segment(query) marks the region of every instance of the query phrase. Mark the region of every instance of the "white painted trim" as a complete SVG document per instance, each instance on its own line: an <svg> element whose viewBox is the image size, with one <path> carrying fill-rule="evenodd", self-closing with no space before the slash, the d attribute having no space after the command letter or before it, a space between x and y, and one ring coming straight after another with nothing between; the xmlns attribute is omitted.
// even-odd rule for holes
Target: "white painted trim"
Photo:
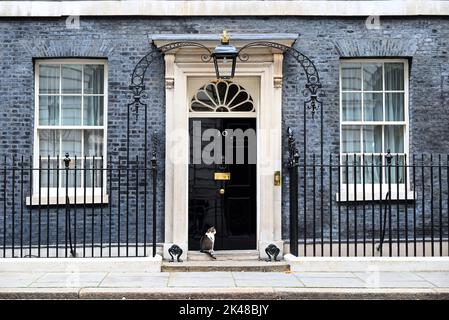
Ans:
<svg viewBox="0 0 449 320"><path fill-rule="evenodd" d="M449 14L449 2L440 0L409 0L373 1L315 0L282 0L226 1L222 0L214 1L209 0L203 1L196 0L188 1L170 1L166 0L158 1L153 0L147 1L132 0L126 1L110 1L2 1L0 8L0 16L7 17L51 17L74 16L366 16L406 16L429 15L441 16Z"/></svg>
<svg viewBox="0 0 449 320"><path fill-rule="evenodd" d="M407 163L410 163L409 150L409 107L409 62L407 59L389 58L381 58L369 59L358 58L354 59L341 59L339 66L339 130L340 134L339 149L341 169L343 173L345 162L344 154L342 151L342 125L378 125L382 126L382 151L384 152L384 126L389 125L400 125L405 126L404 139L404 152L397 155L405 155L407 158ZM399 62L404 64L404 90L385 90L385 76L383 73L383 87L381 91L364 91L363 88L364 83L363 78L363 67L362 65L361 91L354 91L342 90L342 64L345 63L382 63L382 68L384 68L384 63ZM364 104L363 93L374 92L383 93L383 118L385 119L385 93L396 92L404 93L404 121L363 121ZM342 99L343 93L353 92L362 93L361 104L361 121L343 121ZM347 185L341 181L341 193L336 193L336 200L340 202L353 200L358 201L363 201L363 189L365 185L365 199L371 199L372 183L362 184L357 184L356 193L354 193L354 184L349 184L348 189L348 196L345 191ZM388 188L388 184L382 184L382 196L380 193L380 183L375 183L374 199L378 201L380 196L384 197ZM411 186L410 169L411 168L407 167L407 191L407 200L415 200L415 193L410 191ZM363 152L363 137L361 140L360 152L354 153L349 153L349 163L348 168L351 168L351 158L354 154L360 156ZM404 184L399 184L399 200L406 199L406 194L404 190ZM392 192L391 199L396 199L397 184L391 183ZM383 172L385 169L385 164L382 156ZM375 155L385 155L385 153L373 153ZM364 155L370 156L371 152ZM395 157L397 154L391 154ZM370 168L368 164L367 168Z"/></svg>
<svg viewBox="0 0 449 320"><path fill-rule="evenodd" d="M39 169L39 140L38 129L53 129L57 130L64 129L82 129L103 130L103 165L104 171L107 167L107 158L108 96L108 61L103 59L66 58L68 59L39 59L35 61L35 72L34 76L35 86L34 114L33 145L33 169ZM44 126L39 126L39 72L40 66L48 64L79 64L83 65L92 64L100 64L104 66L103 108L103 126L87 126L83 125L77 126L72 125ZM57 196L57 188L50 188L47 193L47 188L41 188L41 200L39 203L39 174L38 170L33 170L33 194L31 198L27 197L26 201L27 205L41 205L48 202L51 204L64 204L66 200L60 201L61 196L65 194L65 188L59 188L59 200ZM97 195L101 193L101 188L95 188L95 191L90 188L86 188L86 203L92 203L92 191L94 191L94 203L107 203L105 196L107 184L107 175L105 170L103 176L104 195L102 200L100 195L97 200ZM84 189L77 188L78 193L76 199L72 194L75 188L69 188L69 201L77 201L74 203L80 204L84 203L84 196L83 200L79 203L80 195L84 193ZM88 96L84 94L84 79L82 79L82 94L61 94L61 79L60 77L60 89L58 94L59 98L65 95L72 96L76 95L81 97ZM84 99L81 99L81 111L83 114L84 105ZM61 112L58 113L61 121ZM86 157L86 159L91 159L94 157ZM50 159L56 159L56 157L50 157ZM80 161L85 157L79 157ZM64 160L61 155L60 161ZM81 115L81 119L83 122L83 115ZM71 156L72 162L75 159ZM84 69L82 75L84 78ZM50 194L49 201L47 199ZM85 148L83 143L82 148ZM82 150L81 154L85 153ZM101 96L97 94L94 96ZM102 158L95 158L99 160Z"/></svg>
<svg viewBox="0 0 449 320"><path fill-rule="evenodd" d="M200 77L214 77L215 72L212 64L200 62L183 62L183 54L178 53L165 55L166 67L166 78L174 80L166 88L166 130L167 134L166 147L165 219L165 247L174 243L183 248L187 248L188 238L188 161L189 157L188 138L188 118L196 113L188 113L191 96L188 93L188 79ZM261 250L260 244L269 242L282 241L281 230L281 188L273 183L274 171L281 171L281 131L282 87L274 87L274 76L282 73L281 67L282 63L273 64L273 55L262 54L262 62L241 63L236 70L236 77L258 77L260 82L259 101L256 106L257 124L257 222L257 247ZM282 62L283 54L275 53L278 62ZM206 118L217 113L206 113ZM165 248L164 257L167 257ZM183 50L187 55L189 51Z"/></svg>

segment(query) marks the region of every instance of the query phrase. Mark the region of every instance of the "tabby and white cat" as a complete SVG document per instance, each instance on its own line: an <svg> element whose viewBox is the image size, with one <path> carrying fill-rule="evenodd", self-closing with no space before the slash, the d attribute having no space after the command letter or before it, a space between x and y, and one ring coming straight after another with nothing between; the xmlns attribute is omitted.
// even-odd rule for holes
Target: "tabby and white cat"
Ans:
<svg viewBox="0 0 449 320"><path fill-rule="evenodd" d="M211 258L216 259L214 255L214 247L216 230L214 227L210 227L202 237L201 236L200 243L200 252L208 254Z"/></svg>

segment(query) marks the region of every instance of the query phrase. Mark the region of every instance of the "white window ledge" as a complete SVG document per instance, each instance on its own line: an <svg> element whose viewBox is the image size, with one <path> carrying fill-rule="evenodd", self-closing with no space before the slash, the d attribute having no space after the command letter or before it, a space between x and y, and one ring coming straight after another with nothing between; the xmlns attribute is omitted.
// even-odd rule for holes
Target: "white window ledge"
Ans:
<svg viewBox="0 0 449 320"><path fill-rule="evenodd" d="M341 190L341 194L337 193L335 195L335 200L338 202L353 202L374 201L378 201L380 200L387 201L387 194L388 190L382 190L382 194L380 191L374 191L374 195L370 189L370 191L366 190L364 196L363 191L358 189L356 193L350 190L348 194L346 194L346 191ZM407 201L416 199L416 193L412 191L407 191L407 193L403 190L398 193L397 190L392 190L389 198L391 201L398 200L403 201L407 200Z"/></svg>
<svg viewBox="0 0 449 320"><path fill-rule="evenodd" d="M26 197L26 206L53 205L66 205L66 195L59 195L59 197L50 195L48 198L47 195L41 195L40 200L39 199L39 195L34 195L31 197ZM108 204L109 200L109 196L106 194L100 195L102 194L97 194L93 196L86 194L85 198L83 193L82 195L77 194L76 201L74 195L68 195L70 205L77 204L77 205L90 204Z"/></svg>

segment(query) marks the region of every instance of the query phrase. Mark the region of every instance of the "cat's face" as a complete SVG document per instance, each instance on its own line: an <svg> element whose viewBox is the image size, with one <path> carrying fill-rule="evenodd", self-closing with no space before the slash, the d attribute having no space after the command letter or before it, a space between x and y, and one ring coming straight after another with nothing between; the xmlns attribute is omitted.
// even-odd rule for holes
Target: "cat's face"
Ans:
<svg viewBox="0 0 449 320"><path fill-rule="evenodd" d="M207 233L217 234L216 233L216 229L214 227L210 227L207 231Z"/></svg>

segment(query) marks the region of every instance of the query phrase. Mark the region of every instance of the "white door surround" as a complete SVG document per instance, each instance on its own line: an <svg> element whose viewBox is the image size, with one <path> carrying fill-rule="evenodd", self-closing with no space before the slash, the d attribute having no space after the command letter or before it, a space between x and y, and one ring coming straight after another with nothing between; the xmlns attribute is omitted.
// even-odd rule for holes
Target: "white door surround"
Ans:
<svg viewBox="0 0 449 320"><path fill-rule="evenodd" d="M238 84L239 78L260 85L255 90L259 100L256 107L257 127L257 245L261 258L266 257L265 248L273 243L283 250L281 214L281 186L274 186L274 171L282 171L281 152L282 94L282 70L283 54L277 50L264 47L255 47L247 50L250 58L247 62L237 62L235 80ZM200 58L203 51L196 48L185 47L165 54L166 112L165 204L165 227L164 258L169 258L168 249L173 244L180 246L184 251L181 258L186 259L188 244L188 172L189 150L189 104L192 97L192 86L197 87L198 78L209 79L215 78L213 63L203 63ZM214 40L216 35L185 35L183 40L183 35L160 35L152 40L157 47L168 43L181 40L199 42L212 49L219 42ZM275 39L277 35L270 35L267 40L291 46L298 35L283 35ZM258 35L239 35L234 41L231 33L231 43L238 48L256 39ZM240 116L232 113L233 118ZM219 116L216 112L213 116Z"/></svg>

